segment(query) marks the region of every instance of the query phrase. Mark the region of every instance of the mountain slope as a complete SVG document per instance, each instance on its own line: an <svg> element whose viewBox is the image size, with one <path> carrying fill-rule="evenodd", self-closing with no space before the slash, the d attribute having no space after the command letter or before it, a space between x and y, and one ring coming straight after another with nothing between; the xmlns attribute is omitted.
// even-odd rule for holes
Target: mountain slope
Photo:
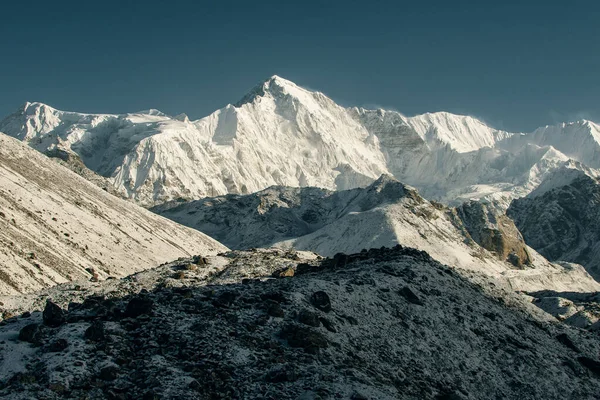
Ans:
<svg viewBox="0 0 600 400"><path fill-rule="evenodd" d="M598 228L600 224L600 185L597 180L581 173L577 175L572 173L564 174L558 174L551 178L552 185L565 184L558 187L546 188L543 184L541 190L534 192L529 196L525 198L514 200L507 212L514 220L529 244L550 260L560 260L574 262L584 265L590 274L600 280L600 232ZM564 183L570 180L568 184Z"/></svg>
<svg viewBox="0 0 600 400"><path fill-rule="evenodd" d="M27 292L74 279L89 278L95 275L102 279L112 276L123 276L161 263L180 256L189 256L191 252L198 254L213 254L226 248L202 233L181 226L130 203L112 196L59 164L10 137L0 133L0 266L0 293Z"/></svg>
<svg viewBox="0 0 600 400"><path fill-rule="evenodd" d="M122 281L109 281L82 294L65 285L42 294L39 299L56 298L61 307L73 301L63 315L68 323L42 317L40 311L7 321L0 329L0 338L16 338L0 343L3 357L0 361L0 397L9 399L52 398L220 398L253 399L260 398L305 399L333 398L350 399L594 399L600 386L598 340L581 331L558 324L524 298L475 274L470 282L421 252L399 246L319 261L302 259L302 255L281 253L277 251L232 252L223 257L209 257L208 264L188 272L182 279L171 279L191 259L147 271ZM265 279L282 266L294 271L294 276L280 279Z"/></svg>
<svg viewBox="0 0 600 400"><path fill-rule="evenodd" d="M152 210L170 219L203 231L232 248L266 247L271 246L312 251L325 256L332 256L339 252L347 253L358 252L366 248L390 247L400 244L428 252L436 260L458 268L477 271L509 281L516 290L539 290L552 287L556 290L599 290L600 286L579 266L565 267L549 263L541 256L525 245L519 232L503 215L479 222L476 217L463 221L458 211L424 200L414 188L402 184L390 176L383 176L366 188L334 192L316 188L297 188L273 187L251 195L231 195L182 203L174 202L155 207ZM490 219L503 223L494 225Z"/></svg>

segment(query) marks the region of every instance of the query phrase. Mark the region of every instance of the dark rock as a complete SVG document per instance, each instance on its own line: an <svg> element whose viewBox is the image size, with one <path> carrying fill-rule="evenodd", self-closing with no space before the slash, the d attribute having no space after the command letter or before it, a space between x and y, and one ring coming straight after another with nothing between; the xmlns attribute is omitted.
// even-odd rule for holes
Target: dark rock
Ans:
<svg viewBox="0 0 600 400"><path fill-rule="evenodd" d="M351 400L369 400L369 398L363 394L355 391L352 395L351 398Z"/></svg>
<svg viewBox="0 0 600 400"><path fill-rule="evenodd" d="M125 317L129 317L134 318L144 314L148 314L152 312L153 307L153 303L150 298L139 296L141 297L135 297L130 300L126 307L125 313Z"/></svg>
<svg viewBox="0 0 600 400"><path fill-rule="evenodd" d="M43 312L43 321L45 325L52 327L58 327L66 322L65 313L59 306L48 299L46 302L45 308Z"/></svg>
<svg viewBox="0 0 600 400"><path fill-rule="evenodd" d="M277 366L270 369L267 373L265 379L268 382L276 383L287 382L292 382L297 379L297 375L294 369L288 365L283 366Z"/></svg>
<svg viewBox="0 0 600 400"><path fill-rule="evenodd" d="M410 303L423 306L425 304L424 303L414 291L409 288L409 287L405 286L398 292L401 296L405 298Z"/></svg>
<svg viewBox="0 0 600 400"><path fill-rule="evenodd" d="M106 338L104 326L103 322L99 320L95 320L86 330L84 334L85 338L92 341L102 341Z"/></svg>
<svg viewBox="0 0 600 400"><path fill-rule="evenodd" d="M582 365L598 376L600 376L600 362L599 362L588 357L582 356L577 358L577 359L581 365Z"/></svg>
<svg viewBox="0 0 600 400"><path fill-rule="evenodd" d="M329 312L332 308L330 300L328 294L323 291L317 291L311 295L310 300L311 304L318 309L325 312Z"/></svg>
<svg viewBox="0 0 600 400"><path fill-rule="evenodd" d="M556 336L556 338L559 342L572 350L573 350L578 353L580 353L580 351L578 347L574 344L567 334L563 333L560 334Z"/></svg>
<svg viewBox="0 0 600 400"><path fill-rule="evenodd" d="M160 400L160 397L153 389L146 391L142 397L142 400Z"/></svg>
<svg viewBox="0 0 600 400"><path fill-rule="evenodd" d="M280 333L280 337L288 342L291 347L297 348L301 348L310 353L317 353L319 349L328 347L328 342L324 335L308 327L290 323L284 326Z"/></svg>
<svg viewBox="0 0 600 400"><path fill-rule="evenodd" d="M272 292L262 293L261 292L260 297L263 301L266 300L271 300L278 303L285 303L288 301L287 300L285 296L282 292L278 291L279 292Z"/></svg>
<svg viewBox="0 0 600 400"><path fill-rule="evenodd" d="M319 327L320 326L320 322L318 314L310 311L306 309L303 309L299 312L298 317L298 321L303 324L315 327Z"/></svg>
<svg viewBox="0 0 600 400"><path fill-rule="evenodd" d="M18 338L21 342L22 341L28 342L34 344L39 344L41 339L41 334L40 325L36 323L32 323L27 325L20 330Z"/></svg>
<svg viewBox="0 0 600 400"><path fill-rule="evenodd" d="M100 371L99 378L106 381L111 381L116 379L118 375L119 369L117 366L105 366L107 367L103 367Z"/></svg>
<svg viewBox="0 0 600 400"><path fill-rule="evenodd" d="M213 301L213 305L217 307L228 307L234 304L239 295L237 292L228 290L223 292Z"/></svg>
<svg viewBox="0 0 600 400"><path fill-rule="evenodd" d="M268 306L267 313L268 315L273 317L282 318L284 317L284 311L280 305L281 304L276 303L272 303Z"/></svg>
<svg viewBox="0 0 600 400"><path fill-rule="evenodd" d="M54 341L48 345L47 350L47 351L52 352L60 352L64 350L68 347L68 343L67 340L63 339L59 339L55 341Z"/></svg>
<svg viewBox="0 0 600 400"><path fill-rule="evenodd" d="M335 333L337 332L337 330L331 321L323 317L320 317L319 320L328 331Z"/></svg>
<svg viewBox="0 0 600 400"><path fill-rule="evenodd" d="M27 318L31 317L31 313L28 311L24 312L23 312L21 316L21 318Z"/></svg>

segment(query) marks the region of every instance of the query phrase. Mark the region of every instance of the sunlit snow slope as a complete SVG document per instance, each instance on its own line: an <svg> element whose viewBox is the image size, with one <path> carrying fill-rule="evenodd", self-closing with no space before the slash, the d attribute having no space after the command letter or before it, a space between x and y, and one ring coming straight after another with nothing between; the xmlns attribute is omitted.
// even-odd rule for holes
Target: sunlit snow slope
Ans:
<svg viewBox="0 0 600 400"><path fill-rule="evenodd" d="M8 136L0 133L0 294L28 292L75 279L119 277L152 267L172 259L193 254L213 254L225 250L224 246L203 234L156 215L130 202L116 198L66 168Z"/></svg>

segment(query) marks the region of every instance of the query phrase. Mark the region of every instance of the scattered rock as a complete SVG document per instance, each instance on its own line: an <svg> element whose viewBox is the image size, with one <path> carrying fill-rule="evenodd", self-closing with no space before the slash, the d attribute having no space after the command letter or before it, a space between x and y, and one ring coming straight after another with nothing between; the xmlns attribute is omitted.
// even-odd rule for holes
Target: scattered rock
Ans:
<svg viewBox="0 0 600 400"><path fill-rule="evenodd" d="M413 290L406 286L401 289L400 289L398 293L403 297L410 303L422 306L425 304Z"/></svg>
<svg viewBox="0 0 600 400"><path fill-rule="evenodd" d="M68 347L68 343L66 339L61 338L54 341L49 344L47 348L47 351L52 352L60 352L64 350Z"/></svg>
<svg viewBox="0 0 600 400"><path fill-rule="evenodd" d="M190 264L186 264L184 268L189 271L194 271L198 269L198 265L197 264L189 263Z"/></svg>
<svg viewBox="0 0 600 400"><path fill-rule="evenodd" d="M106 336L105 334L104 323L100 320L96 320L85 330L84 337L88 340L97 342L105 340Z"/></svg>
<svg viewBox="0 0 600 400"><path fill-rule="evenodd" d="M319 320L327 330L333 333L336 333L337 331L337 330L331 321L323 317L319 317Z"/></svg>
<svg viewBox="0 0 600 400"><path fill-rule="evenodd" d="M290 267L286 268L273 272L272 276L276 278L291 277L293 277L295 273L294 269Z"/></svg>
<svg viewBox="0 0 600 400"><path fill-rule="evenodd" d="M287 382L291 382L297 380L297 375L295 370L292 366L288 365L281 366L277 366L270 369L267 373L265 379L268 382L276 383Z"/></svg>
<svg viewBox="0 0 600 400"><path fill-rule="evenodd" d="M569 337L566 333L561 333L556 337L559 342L578 353L581 351L578 348Z"/></svg>
<svg viewBox="0 0 600 400"><path fill-rule="evenodd" d="M125 317L129 317L134 318L146 314L151 314L153 307L153 303L151 299L146 297L139 296L131 299L128 303L126 307L125 314L124 312Z"/></svg>
<svg viewBox="0 0 600 400"><path fill-rule="evenodd" d="M352 400L369 400L369 398L363 394L357 391L356 391L352 394L351 399Z"/></svg>
<svg viewBox="0 0 600 400"><path fill-rule="evenodd" d="M291 347L301 348L310 353L316 353L319 349L328 347L327 339L320 333L312 329L305 326L289 323L284 326L280 333L280 337L286 340Z"/></svg>
<svg viewBox="0 0 600 400"><path fill-rule="evenodd" d="M270 316L279 318L283 318L284 316L284 311L279 303L275 303L273 302L268 306L267 313Z"/></svg>
<svg viewBox="0 0 600 400"><path fill-rule="evenodd" d="M110 365L112 366L106 366L101 369L99 374L99 378L105 381L110 381L115 380L118 376L119 368L116 366Z"/></svg>
<svg viewBox="0 0 600 400"><path fill-rule="evenodd" d="M61 325L66 322L65 313L59 306L48 299L46 302L45 308L43 312L43 320L44 324L50 327L57 327Z"/></svg>
<svg viewBox="0 0 600 400"><path fill-rule="evenodd" d="M600 362L597 361L588 357L582 356L577 358L577 359L581 365L582 365L588 369L596 375L600 376Z"/></svg>
<svg viewBox="0 0 600 400"><path fill-rule="evenodd" d="M313 312L306 309L303 309L299 312L298 317L298 321L303 324L315 327L319 327L320 326L320 322L318 314Z"/></svg>
<svg viewBox="0 0 600 400"><path fill-rule="evenodd" d="M311 295L310 300L311 304L318 309L325 312L329 312L332 308L329 296L326 292L322 291L317 291Z"/></svg>
<svg viewBox="0 0 600 400"><path fill-rule="evenodd" d="M41 338L41 334L40 325L36 323L32 323L27 325L20 330L18 338L21 342L22 341L28 342L34 344L39 344Z"/></svg>
<svg viewBox="0 0 600 400"><path fill-rule="evenodd" d="M178 271L174 273L172 277L174 278L172 279L182 280L186 278L186 275L184 271Z"/></svg>

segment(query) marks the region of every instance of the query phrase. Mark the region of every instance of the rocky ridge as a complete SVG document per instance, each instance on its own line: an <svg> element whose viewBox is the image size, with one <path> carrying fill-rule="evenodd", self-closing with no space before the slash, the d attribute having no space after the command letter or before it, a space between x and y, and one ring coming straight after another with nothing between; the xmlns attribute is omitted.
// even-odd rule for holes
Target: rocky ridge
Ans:
<svg viewBox="0 0 600 400"><path fill-rule="evenodd" d="M21 293L33 291L64 282L79 279L103 280L109 277L121 277L181 256L188 256L196 252L214 254L227 248L200 232L177 224L148 211L130 202L119 199L94 185L68 169L13 138L0 134L0 294Z"/></svg>
<svg viewBox="0 0 600 400"><path fill-rule="evenodd" d="M511 283L515 290L535 291L544 289L589 291L600 290L600 285L589 276L581 266L552 264L525 244L519 232L505 215L494 208L474 203L456 210L425 199L413 188L398 181L392 177L384 175L366 188L334 192L316 188L297 188L275 187L250 195L230 195L189 202L172 202L153 208L154 212L206 233L232 248L269 247L312 251L325 256L332 256L340 252L346 253L359 252L365 248L391 247L400 244L425 251L435 259L455 267L482 272Z"/></svg>
<svg viewBox="0 0 600 400"><path fill-rule="evenodd" d="M523 399L594 399L600 387L599 345L595 334L559 325L521 296L477 274L472 274L469 281L429 257L426 253L399 246L320 260L308 254L270 250L225 253L220 256L182 260L120 280L97 284L91 296L88 288L65 309L67 286L48 290L44 296L59 295L55 302L46 302L43 313L34 309L0 325L0 397L13 399L44 398L134 399L177 398L382 399Z"/></svg>
<svg viewBox="0 0 600 400"><path fill-rule="evenodd" d="M551 189L533 193L525 198L514 200L507 212L522 233L527 243L550 260L559 260L576 263L583 265L594 278L600 279L600 232L598 228L600 221L600 185L597 180L584 174L568 174L569 182Z"/></svg>

